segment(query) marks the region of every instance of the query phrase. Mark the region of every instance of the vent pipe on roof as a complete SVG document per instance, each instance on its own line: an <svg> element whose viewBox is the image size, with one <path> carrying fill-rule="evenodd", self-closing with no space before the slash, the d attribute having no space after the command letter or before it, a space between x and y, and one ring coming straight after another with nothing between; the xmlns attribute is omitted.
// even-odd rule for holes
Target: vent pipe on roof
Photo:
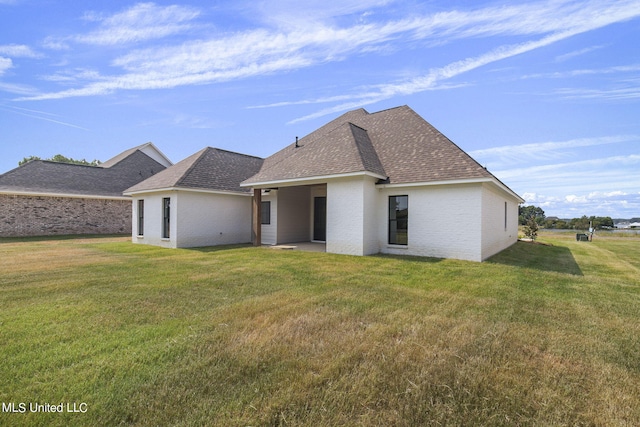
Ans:
<svg viewBox="0 0 640 427"><path fill-rule="evenodd" d="M295 138L295 147L298 148L299 148L298 137L297 135Z"/></svg>

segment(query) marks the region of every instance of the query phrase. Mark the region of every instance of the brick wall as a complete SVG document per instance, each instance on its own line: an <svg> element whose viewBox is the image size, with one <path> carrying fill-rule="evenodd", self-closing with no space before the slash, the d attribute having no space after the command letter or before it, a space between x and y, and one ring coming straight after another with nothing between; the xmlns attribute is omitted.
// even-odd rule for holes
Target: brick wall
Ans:
<svg viewBox="0 0 640 427"><path fill-rule="evenodd" d="M120 200L14 195L0 195L0 237L21 236L61 235L78 234L131 234L131 200Z"/></svg>

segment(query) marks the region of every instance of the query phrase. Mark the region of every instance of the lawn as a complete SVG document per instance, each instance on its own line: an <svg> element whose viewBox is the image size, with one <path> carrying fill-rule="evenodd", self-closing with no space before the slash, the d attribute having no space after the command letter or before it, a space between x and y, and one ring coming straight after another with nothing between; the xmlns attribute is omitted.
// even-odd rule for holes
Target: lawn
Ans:
<svg viewBox="0 0 640 427"><path fill-rule="evenodd" d="M484 263L391 256L355 257L242 246L191 250L173 250L132 244L125 238L42 239L3 239L0 247L0 425L149 425L266 426L567 425L640 426L640 238L595 237L593 242L575 242L575 235L541 233L538 244L520 242ZM43 412L62 405L63 413Z"/></svg>

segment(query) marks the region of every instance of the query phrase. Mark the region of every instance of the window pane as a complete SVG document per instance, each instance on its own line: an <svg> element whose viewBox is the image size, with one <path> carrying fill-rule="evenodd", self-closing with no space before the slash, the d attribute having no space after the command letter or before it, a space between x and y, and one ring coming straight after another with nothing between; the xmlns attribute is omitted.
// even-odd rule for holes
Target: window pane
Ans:
<svg viewBox="0 0 640 427"><path fill-rule="evenodd" d="M163 198L163 238L170 238L170 198Z"/></svg>
<svg viewBox="0 0 640 427"><path fill-rule="evenodd" d="M138 235L143 236L144 234L144 200L138 200Z"/></svg>
<svg viewBox="0 0 640 427"><path fill-rule="evenodd" d="M408 196L389 196L389 244L408 245Z"/></svg>
<svg viewBox="0 0 640 427"><path fill-rule="evenodd" d="M266 225L270 224L270 215L271 211L270 206L270 201L263 201L265 202L261 202L261 224L266 224Z"/></svg>

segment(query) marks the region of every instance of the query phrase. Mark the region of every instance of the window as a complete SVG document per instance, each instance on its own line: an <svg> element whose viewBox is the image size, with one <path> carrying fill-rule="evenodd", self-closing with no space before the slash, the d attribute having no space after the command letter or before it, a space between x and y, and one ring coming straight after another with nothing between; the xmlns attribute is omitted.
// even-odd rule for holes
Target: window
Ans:
<svg viewBox="0 0 640 427"><path fill-rule="evenodd" d="M170 238L170 198L163 198L163 230L162 237L165 238Z"/></svg>
<svg viewBox="0 0 640 427"><path fill-rule="evenodd" d="M389 244L404 245L408 245L408 196L404 195L405 196L389 196Z"/></svg>
<svg viewBox="0 0 640 427"><path fill-rule="evenodd" d="M271 222L270 216L271 212L271 202L269 201L265 201L261 202L261 224L265 225L269 225Z"/></svg>
<svg viewBox="0 0 640 427"><path fill-rule="evenodd" d="M137 207L137 233L140 237L144 235L144 200L138 200Z"/></svg>
<svg viewBox="0 0 640 427"><path fill-rule="evenodd" d="M507 203L505 200L504 205L504 226L505 232L507 229L507 217L508 219L507 210Z"/></svg>

